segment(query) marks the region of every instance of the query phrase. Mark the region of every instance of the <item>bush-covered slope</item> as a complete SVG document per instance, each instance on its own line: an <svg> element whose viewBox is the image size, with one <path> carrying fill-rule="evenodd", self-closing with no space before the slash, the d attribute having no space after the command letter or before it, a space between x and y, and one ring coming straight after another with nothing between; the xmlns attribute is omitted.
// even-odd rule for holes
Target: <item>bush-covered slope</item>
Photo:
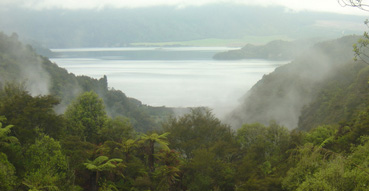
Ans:
<svg viewBox="0 0 369 191"><path fill-rule="evenodd" d="M318 94L321 90L322 83L327 79L329 79L336 75L336 72L346 64L351 63L353 58L352 45L357 41L358 37L354 36L348 36L339 39L320 43L317 44L290 63L278 68L273 72L265 76L255 85L251 89L242 99L242 104L228 116L227 121L237 128L244 123L250 123L259 122L265 124L269 124L270 120L274 120L290 129L296 128L298 124L298 120L303 106L309 104Z"/></svg>
<svg viewBox="0 0 369 191"><path fill-rule="evenodd" d="M323 124L335 124L339 122L352 121L354 117L368 106L369 96L369 86L368 82L369 72L369 66L360 62L348 64L338 70L334 76L324 81L316 98L308 105L302 109L299 121L298 128L302 130L309 130Z"/></svg>
<svg viewBox="0 0 369 191"><path fill-rule="evenodd" d="M253 59L257 59L280 60L291 60L307 50L314 44L314 40L308 40L292 41L292 42L280 40L275 40L277 41L272 41L267 44L263 45L256 45L248 44L240 49L236 50L231 50L226 52L222 52L215 54L213 58L217 60L230 60Z"/></svg>
<svg viewBox="0 0 369 191"><path fill-rule="evenodd" d="M55 95L60 98L61 103L55 108L57 112L62 113L72 100L83 92L89 91L93 91L97 93L103 98L108 114L113 117L118 116L125 116L131 119L133 126L140 131L146 131L157 127L159 121L173 113L170 108L157 108L144 105L139 101L133 98L129 98L122 92L118 90L108 88L108 84L106 76L98 80L85 76L76 76L64 69L59 67L48 59L44 57L37 55L31 46L22 44L18 41L18 37L15 33L10 37L0 32L0 83L13 82L20 82L24 83L28 91L33 95L43 95L50 94Z"/></svg>

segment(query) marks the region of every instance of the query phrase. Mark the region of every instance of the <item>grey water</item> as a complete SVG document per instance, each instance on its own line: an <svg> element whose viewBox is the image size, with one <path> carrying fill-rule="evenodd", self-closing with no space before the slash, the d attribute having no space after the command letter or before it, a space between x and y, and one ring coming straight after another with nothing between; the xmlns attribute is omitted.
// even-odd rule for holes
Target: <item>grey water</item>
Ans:
<svg viewBox="0 0 369 191"><path fill-rule="evenodd" d="M227 112L239 104L240 99L262 76L271 72L277 67L287 63L286 61L250 60L228 61L221 61L213 60L212 57L217 52L229 50L235 48L223 47L172 47L166 48L140 47L129 48L89 48L67 49L53 49L51 50L59 56L49 59L64 68L76 75L84 75L96 78L100 78L104 75L107 75L109 87L123 91L128 97L132 97L139 100L144 104L155 106L180 107L191 107L204 106L213 108L215 113L220 113Z"/></svg>

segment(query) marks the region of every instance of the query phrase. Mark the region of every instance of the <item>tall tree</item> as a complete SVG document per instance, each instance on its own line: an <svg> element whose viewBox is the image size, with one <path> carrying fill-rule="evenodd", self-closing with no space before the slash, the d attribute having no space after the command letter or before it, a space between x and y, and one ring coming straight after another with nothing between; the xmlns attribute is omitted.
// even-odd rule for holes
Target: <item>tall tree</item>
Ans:
<svg viewBox="0 0 369 191"><path fill-rule="evenodd" d="M168 122L163 125L163 129L171 134L168 137L169 143L170 141L171 148L181 153L185 158L189 159L193 158L193 151L199 148L209 148L214 146L219 141L223 141L229 143L233 143L233 134L229 126L223 123L212 114L210 110L202 108L198 108L191 111L191 112L181 117L168 119Z"/></svg>
<svg viewBox="0 0 369 191"><path fill-rule="evenodd" d="M72 134L82 137L84 140L95 143L99 142L99 137L98 133L106 124L108 118L106 113L104 104L101 98L94 92L85 92L78 97L71 105L69 105L65 113L65 117L67 118L68 122L68 131Z"/></svg>
<svg viewBox="0 0 369 191"><path fill-rule="evenodd" d="M93 190L97 190L97 187L99 179L99 172L105 171L109 171L117 167L117 163L119 163L123 161L122 159L110 159L106 156L100 156L95 159L96 160L91 161L87 160L89 161L85 163L84 164L88 170L90 170L96 173L95 184Z"/></svg>
<svg viewBox="0 0 369 191"><path fill-rule="evenodd" d="M36 140L34 144L30 146L25 154L27 159L26 164L26 168L27 172L23 182L30 190L67 190L73 189L70 178L71 177L68 173L68 165L66 156L62 153L60 144L52 138L46 135L41 135L41 138Z"/></svg>
<svg viewBox="0 0 369 191"><path fill-rule="evenodd" d="M4 124L10 124L14 125L11 135L16 136L22 144L32 144L37 136L37 132L39 131L49 135L55 138L58 138L62 136L64 131L64 122L61 116L56 115L53 109L56 104L60 103L58 99L52 96L40 96L32 97L22 84L6 84L0 92L0 115L4 115L7 120Z"/></svg>
<svg viewBox="0 0 369 191"><path fill-rule="evenodd" d="M12 190L16 183L15 169L13 165L9 162L7 157L4 153L0 152L0 182L1 182L0 186L0 190ZM6 147L11 143L18 143L18 139L17 138L13 136L9 136L10 130L11 132L12 125L7 125L6 127L2 127L2 122L6 120L5 116L0 116L0 148Z"/></svg>
<svg viewBox="0 0 369 191"><path fill-rule="evenodd" d="M145 134L141 137L139 143L146 144L146 148L148 156L148 166L151 173L155 171L154 162L155 145L156 143L158 144L165 150L169 150L168 144L167 137L169 134L168 132L160 135L156 133L153 133L149 135Z"/></svg>
<svg viewBox="0 0 369 191"><path fill-rule="evenodd" d="M13 190L15 185L16 185L16 179L15 172L16 170L14 166L8 161L7 156L3 153L0 152L0 182L1 182L0 186L0 190L4 190L5 191L9 190Z"/></svg>
<svg viewBox="0 0 369 191"><path fill-rule="evenodd" d="M11 128L15 126L11 125L8 125L4 127L3 126L2 122L6 121L6 118L4 116L0 116L0 148L6 146L10 143L18 143L18 139L16 137L12 136L9 135L11 131Z"/></svg>

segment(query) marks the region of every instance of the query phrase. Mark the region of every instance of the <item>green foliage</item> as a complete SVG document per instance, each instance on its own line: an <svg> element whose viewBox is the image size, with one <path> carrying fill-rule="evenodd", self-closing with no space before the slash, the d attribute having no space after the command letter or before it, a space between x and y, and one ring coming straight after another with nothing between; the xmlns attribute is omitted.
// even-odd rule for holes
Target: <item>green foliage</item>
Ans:
<svg viewBox="0 0 369 191"><path fill-rule="evenodd" d="M369 57L368 54L369 36L368 32L364 32L363 36L356 42L358 43L353 44L353 50L355 54L354 60L357 61L358 59L358 58L363 62L367 64L369 64L368 61ZM368 26L369 21L366 18L365 24Z"/></svg>
<svg viewBox="0 0 369 191"><path fill-rule="evenodd" d="M239 115L241 121L258 121L262 123L243 124L236 132L215 117L209 109L197 108L182 116L169 118L158 132L140 134L135 130L144 131L157 128L157 123L170 113L164 108L159 108L159 114L155 114L156 108L141 105L139 101L128 98L120 91L108 90L106 77L99 80L94 80L87 77L71 77L66 71L62 72L46 60L42 60L42 66L57 77L52 82L51 92L62 97L62 104L53 96L30 94L21 83L4 84L0 93L0 190L150 190L322 190L368 190L369 180L369 137L368 77L369 67L359 64L348 66L341 65L334 75L308 84L303 79L312 74L310 69L318 66L325 67L325 60L310 65L306 60L281 68L275 73L267 76L253 88L248 98L258 101L245 103L253 109L249 117ZM9 39L0 34L0 61L0 74L6 76L3 69L7 67L15 71L25 63L16 64L17 59L32 58L32 50L19 44L15 35ZM287 115L295 113L309 100L315 97L311 104L305 107L300 118L300 128L307 131L290 130L269 119L277 116L283 119ZM345 42L338 43L334 41L320 44L318 49L330 55L342 53L342 49L335 45L349 43L352 38L338 40ZM280 104L279 100L291 109L281 114L281 110L269 110L264 104ZM291 106L289 102L282 102L291 96L309 94L301 100L295 100L298 105ZM54 110L67 105L74 99L63 116L55 114ZM29 53L25 56L13 55L17 48ZM308 69L301 77L292 71ZM276 98L262 103L264 96L271 96ZM78 87L75 92L66 93L67 88ZM344 54L332 60L339 63ZM8 43L12 51L6 50L4 42ZM75 95L87 90L75 99ZM115 117L110 118L107 113ZM310 91L311 86L316 88Z"/></svg>
<svg viewBox="0 0 369 191"><path fill-rule="evenodd" d="M96 93L92 92L85 92L78 97L67 109L65 113L65 117L67 118L68 122L68 129L71 134L81 137L84 137L85 140L96 143L98 142L98 134L106 125L107 121L107 117L102 99L100 99Z"/></svg>
<svg viewBox="0 0 369 191"><path fill-rule="evenodd" d="M66 158L64 154L62 153L60 144L52 138L46 135L42 135L40 139L37 139L35 143L29 147L25 155L26 155L27 163L26 167L27 173L22 183L32 190L60 190L67 189L71 184L68 179L68 163Z"/></svg>
<svg viewBox="0 0 369 191"><path fill-rule="evenodd" d="M0 186L0 190L8 191L9 190L13 190L17 183L16 181L17 177L15 175L16 168L8 161L7 156L3 153L0 152L0 182L1 182Z"/></svg>
<svg viewBox="0 0 369 191"><path fill-rule="evenodd" d="M316 104L313 110L306 111L301 114L301 110L314 101L327 88L326 84L329 82L336 82L342 86L347 88L346 84L356 79L355 67L348 67L341 72L336 72L352 61L353 54L352 49L352 44L357 41L358 37L354 36L347 36L340 39L318 43L295 59L289 63L279 67L273 72L265 76L252 87L244 97L242 104L231 113L226 121L236 128L240 128L245 123L260 123L264 125L268 124L270 120L274 120L279 124L286 127L291 130L299 126L302 129L307 131L319 125L328 124L339 122L343 115L350 117L353 112L355 107L364 100L366 100L365 93L366 95L368 85L366 80L366 86L358 86L353 89L359 92L360 97L351 97L346 96L338 97L332 97L335 95L328 94L329 99L334 99L329 109L321 102ZM342 101L347 99L352 103L352 107L336 107L334 106L341 105ZM356 94L344 88L340 88L342 93L351 94ZM319 107L327 109L318 112ZM298 121L306 122L303 124ZM365 78L365 74L361 77Z"/></svg>
<svg viewBox="0 0 369 191"><path fill-rule="evenodd" d="M123 161L122 159L118 159L116 158L110 159L106 156L100 156L91 161L88 160L88 162L84 163L85 166L88 170L96 172L96 185L98 184L99 180L99 172L106 171L111 171L115 168ZM112 185L105 185L104 183L103 188L99 189L100 190L108 189L112 189L115 187ZM123 166L119 165L121 166L119 167L125 167Z"/></svg>
<svg viewBox="0 0 369 191"><path fill-rule="evenodd" d="M193 109L190 113L178 118L173 118L169 119L167 123L163 124L164 131L171 133L168 137L169 142L172 148L178 151L185 157L189 159L193 158L193 151L199 148L210 148L217 145L216 142L223 141L232 144L234 143L233 138L233 134L229 126L224 124L211 113L209 109L198 108L197 109Z"/></svg>
<svg viewBox="0 0 369 191"><path fill-rule="evenodd" d="M147 161L147 162L150 173L154 172L155 168L155 160L154 156L155 152L155 144L157 144L165 150L169 150L167 138L167 136L171 133L167 132L160 135L156 133L152 133L148 135L146 134L142 135L138 143L145 145L146 151L147 156L148 154Z"/></svg>
<svg viewBox="0 0 369 191"><path fill-rule="evenodd" d="M185 168L187 172L187 176L185 176L185 182L190 190L234 190L234 180L235 170L231 164L221 159L217 158L215 154L205 149L198 149L193 152L194 157L186 164Z"/></svg>
<svg viewBox="0 0 369 191"><path fill-rule="evenodd" d="M95 171L106 171L110 170L114 168L116 168L116 164L113 163L121 162L124 160L120 159L109 159L108 157L104 156L100 156L95 159L96 160L90 161L89 160L86 164L85 162L84 164L88 170Z"/></svg>
<svg viewBox="0 0 369 191"><path fill-rule="evenodd" d="M40 96L32 97L24 88L21 84L6 84L0 92L0 115L4 115L7 120L5 124L12 124L14 126L11 134L16 136L22 144L31 144L37 136L37 132L43 132L55 138L58 138L62 136L64 132L64 124L61 116L56 115L53 109L54 106L60 102L54 96Z"/></svg>
<svg viewBox="0 0 369 191"><path fill-rule="evenodd" d="M153 173L153 178L156 183L155 189L158 190L169 190L174 189L176 184L178 183L181 171L180 169L181 167L181 160L179 154L173 150L162 150L156 155L157 159L158 166L155 170L154 175Z"/></svg>
<svg viewBox="0 0 369 191"><path fill-rule="evenodd" d="M315 99L306 107L302 109L299 124L299 129L307 131L320 125L327 124L335 124L342 121L350 121L354 119L358 112L365 108L369 100L368 99L369 86L368 81L369 67L366 65L361 63L355 64L349 63L337 70L326 80L320 84L321 86L320 90Z"/></svg>
<svg viewBox="0 0 369 191"><path fill-rule="evenodd" d="M64 69L59 67L48 59L40 56L35 53L32 47L28 45L23 45L16 37L16 33L12 36L8 36L0 32L0 87L7 82L11 82L15 84L20 83L24 83L23 90L27 90L33 96L50 94L58 98L59 105L54 104L53 107L59 114L64 112L67 106L77 97L84 92L94 91L102 98L106 104L106 108L107 112L111 117L124 116L128 117L131 121L133 127L141 132L145 132L159 127L159 123L174 112L169 108L158 107L152 107L144 105L139 101L133 98L129 98L121 91L112 89L108 89L108 80L106 75L99 79L95 79L85 76L76 76ZM56 138L50 133L55 132L55 135L60 135L60 132L51 131L46 133ZM38 96L42 98L47 96ZM53 129L57 129L55 126Z"/></svg>
<svg viewBox="0 0 369 191"><path fill-rule="evenodd" d="M266 126L259 124L245 124L242 128L238 129L236 139L240 143L241 147L242 159L237 163L238 168L236 178L237 176L237 187L241 190L277 190L281 189L281 180L277 177L283 176L286 172L284 164L287 160L287 152L291 147L290 134L288 130L272 121L270 125ZM262 182L263 186L259 186Z"/></svg>
<svg viewBox="0 0 369 191"><path fill-rule="evenodd" d="M151 145L155 145L155 143L157 143L165 150L169 150L168 144L170 144L167 141L167 136L171 133L167 132L160 135L156 133L149 134L145 134L140 137L139 143L144 144L147 142Z"/></svg>
<svg viewBox="0 0 369 191"><path fill-rule="evenodd" d="M2 122L5 122L6 120L7 119L3 116L0 116L0 146L7 146L9 142L10 143L19 143L17 138L13 136L9 136L10 132L11 132L11 128L15 126L11 125L8 125L4 127L3 126Z"/></svg>
<svg viewBox="0 0 369 191"><path fill-rule="evenodd" d="M320 126L311 130L310 132L306 134L306 140L309 142L313 143L313 144L318 146L323 147L330 142L333 141L334 136L336 133L336 128L326 125L328 126Z"/></svg>
<svg viewBox="0 0 369 191"><path fill-rule="evenodd" d="M113 119L108 119L105 126L99 131L99 133L101 141L111 140L110 141L122 142L122 140L127 139L131 137L133 133L133 129L131 124L128 118L122 117L116 117Z"/></svg>

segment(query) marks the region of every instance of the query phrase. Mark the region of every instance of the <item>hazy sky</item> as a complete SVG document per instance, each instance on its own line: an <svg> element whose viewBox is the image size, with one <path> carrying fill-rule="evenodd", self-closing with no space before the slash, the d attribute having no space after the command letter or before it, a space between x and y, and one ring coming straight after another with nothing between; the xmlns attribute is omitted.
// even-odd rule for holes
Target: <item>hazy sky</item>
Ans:
<svg viewBox="0 0 369 191"><path fill-rule="evenodd" d="M47 9L94 9L98 10L106 8L131 8L155 6L164 6L162 5L173 6L179 8L184 8L190 6L198 6L217 3L234 3L250 5L267 6L282 6L286 8L286 11L300 11L307 10L311 11L334 12L336 13L369 15L369 13L352 7L341 7L337 0L0 0L0 6L4 7L12 5L20 6L28 8L40 10ZM369 0L361 0L364 2Z"/></svg>

